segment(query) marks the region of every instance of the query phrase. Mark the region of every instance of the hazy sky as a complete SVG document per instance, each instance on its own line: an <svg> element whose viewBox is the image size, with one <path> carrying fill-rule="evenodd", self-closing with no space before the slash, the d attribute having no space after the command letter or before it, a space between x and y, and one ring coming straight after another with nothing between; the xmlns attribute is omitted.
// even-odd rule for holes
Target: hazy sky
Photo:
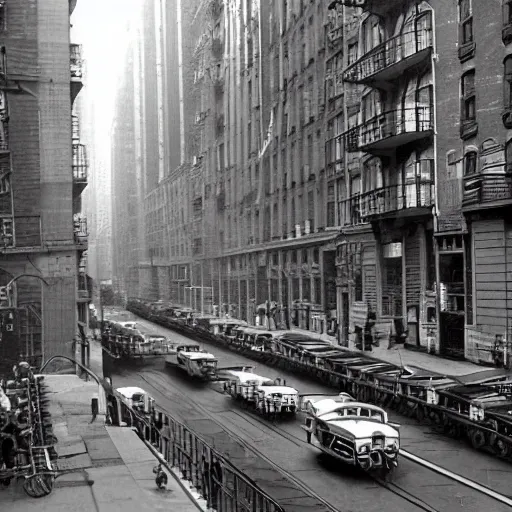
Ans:
<svg viewBox="0 0 512 512"><path fill-rule="evenodd" d="M72 19L71 42L83 45L83 53L87 63L86 85L89 99L95 103L97 128L103 132L110 129L113 105L118 79L124 60L124 56L128 41L127 28L127 21L137 14L141 0L78 0Z"/></svg>

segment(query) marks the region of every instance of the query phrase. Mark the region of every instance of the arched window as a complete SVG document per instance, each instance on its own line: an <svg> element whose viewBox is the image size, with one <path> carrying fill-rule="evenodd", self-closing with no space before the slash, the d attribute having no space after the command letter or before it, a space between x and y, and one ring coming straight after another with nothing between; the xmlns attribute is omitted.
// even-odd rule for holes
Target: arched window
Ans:
<svg viewBox="0 0 512 512"><path fill-rule="evenodd" d="M464 176L471 176L477 172L477 152L474 150L470 150L465 153L464 158Z"/></svg>
<svg viewBox="0 0 512 512"><path fill-rule="evenodd" d="M476 121L476 112L475 79L475 70L470 70L462 75L461 82L461 121Z"/></svg>

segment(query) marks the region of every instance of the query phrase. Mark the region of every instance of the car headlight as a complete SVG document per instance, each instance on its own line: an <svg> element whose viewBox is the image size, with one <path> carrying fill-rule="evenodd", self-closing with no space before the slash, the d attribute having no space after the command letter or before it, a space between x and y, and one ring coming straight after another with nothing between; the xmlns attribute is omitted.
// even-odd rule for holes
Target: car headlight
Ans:
<svg viewBox="0 0 512 512"><path fill-rule="evenodd" d="M371 448L371 443L366 441L362 443L355 446L358 454L362 454L369 453Z"/></svg>
<svg viewBox="0 0 512 512"><path fill-rule="evenodd" d="M390 451L397 452L399 449L399 441L396 439L386 445L386 451Z"/></svg>

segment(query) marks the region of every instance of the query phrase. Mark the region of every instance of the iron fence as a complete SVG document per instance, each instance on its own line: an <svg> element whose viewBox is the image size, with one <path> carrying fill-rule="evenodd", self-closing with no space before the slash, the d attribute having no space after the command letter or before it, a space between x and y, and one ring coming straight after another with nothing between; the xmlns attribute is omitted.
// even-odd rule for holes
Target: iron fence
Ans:
<svg viewBox="0 0 512 512"><path fill-rule="evenodd" d="M155 409L153 417L149 419L130 409L130 415L138 429L139 435L159 451L166 463L167 468L178 470L181 475L200 495L206 502L208 509L218 512L285 512L282 507L253 481L245 475L197 434L185 425L161 411Z"/></svg>

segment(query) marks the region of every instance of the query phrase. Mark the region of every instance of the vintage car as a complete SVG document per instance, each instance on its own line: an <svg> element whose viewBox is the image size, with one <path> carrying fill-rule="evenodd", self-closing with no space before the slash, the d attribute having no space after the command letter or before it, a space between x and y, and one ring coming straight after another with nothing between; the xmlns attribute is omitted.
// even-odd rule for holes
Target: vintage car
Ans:
<svg viewBox="0 0 512 512"><path fill-rule="evenodd" d="M236 368L232 370L225 369L220 373L226 381L224 388L226 393L236 400L240 401L246 406L266 416L274 416L288 413L293 414L298 410L299 398L298 391L291 387L287 386L285 381L260 376L245 368L240 371Z"/></svg>
<svg viewBox="0 0 512 512"><path fill-rule="evenodd" d="M281 380L277 379L273 382L265 382L256 387L256 410L264 415L269 415L294 414L298 411L299 395L297 390L291 387L287 386L284 380L282 385L280 381Z"/></svg>
<svg viewBox="0 0 512 512"><path fill-rule="evenodd" d="M218 360L214 355L200 348L200 345L178 345L165 356L165 363L167 367L179 368L187 373L191 377L203 380L214 380L216 376Z"/></svg>
<svg viewBox="0 0 512 512"><path fill-rule="evenodd" d="M313 444L325 453L348 464L356 466L366 471L375 470L389 470L397 465L400 442L399 426L388 421L387 413L379 407L369 404L355 401L351 396L343 393L339 395L329 397L324 395L301 398L301 409L306 412L305 424L301 427L307 432L307 441Z"/></svg>
<svg viewBox="0 0 512 512"><path fill-rule="evenodd" d="M149 409L148 403L150 405L152 398L141 388L132 386L130 387L126 387L118 388L115 390L117 394L120 399L125 405L131 409L136 410L144 411Z"/></svg>
<svg viewBox="0 0 512 512"><path fill-rule="evenodd" d="M255 392L258 386L266 382L273 382L272 379L260 376L250 371L229 370L224 372L224 376L226 380L224 387L225 392L236 400L239 400L255 406L256 399Z"/></svg>

